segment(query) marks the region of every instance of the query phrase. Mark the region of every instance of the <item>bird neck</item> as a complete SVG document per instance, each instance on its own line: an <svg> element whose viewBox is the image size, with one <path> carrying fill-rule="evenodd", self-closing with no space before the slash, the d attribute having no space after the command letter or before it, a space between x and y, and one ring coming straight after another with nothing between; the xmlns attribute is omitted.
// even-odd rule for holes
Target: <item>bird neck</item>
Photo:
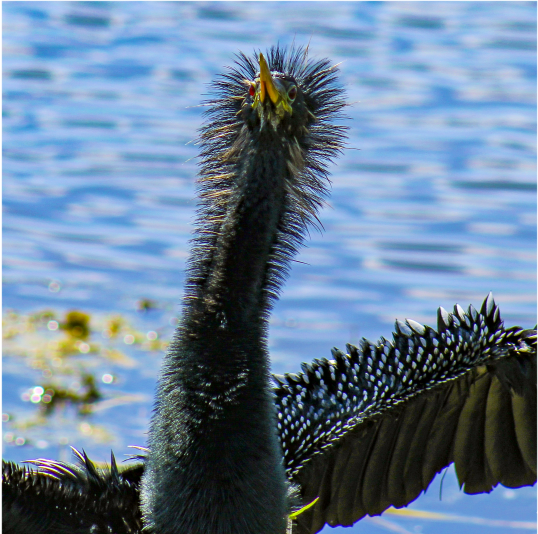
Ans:
<svg viewBox="0 0 538 534"><path fill-rule="evenodd" d="M269 306L266 289L270 268L270 262L277 240L277 231L285 209L285 163L281 152L259 149L247 150L243 161L238 163L236 187L230 194L227 207L217 236L212 247L206 250L208 267L207 274L197 287L196 296L202 312L208 316L215 316L220 330L240 331L244 333L259 326L260 321L265 322Z"/></svg>
<svg viewBox="0 0 538 534"><path fill-rule="evenodd" d="M236 164L234 187L229 193L218 227L213 229L213 239L202 248L195 249L191 263L191 276L187 284L187 297L185 301L183 322L178 333L183 347L189 350L181 351L195 368L200 364L218 374L226 384L238 384L247 373L254 388L266 388L268 383L269 359L266 348L266 334L270 300L266 294L277 243L278 231L286 209L285 182L287 178L282 151L276 150L271 140L257 139L246 146ZM189 383L196 388L204 387L202 383L194 384L196 374L189 376ZM200 374L199 379L203 383L207 377ZM272 145L272 150L264 149Z"/></svg>

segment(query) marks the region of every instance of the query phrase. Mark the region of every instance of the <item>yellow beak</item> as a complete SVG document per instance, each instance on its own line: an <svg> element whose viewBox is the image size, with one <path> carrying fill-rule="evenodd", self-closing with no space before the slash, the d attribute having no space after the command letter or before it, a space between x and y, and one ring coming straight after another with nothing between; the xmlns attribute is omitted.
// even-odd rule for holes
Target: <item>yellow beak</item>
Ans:
<svg viewBox="0 0 538 534"><path fill-rule="evenodd" d="M270 71L269 70L267 63L262 53L261 52L259 57L260 71L260 91L259 96L262 103L264 102L266 93L268 94L272 102L276 105L279 99L279 93L275 85Z"/></svg>

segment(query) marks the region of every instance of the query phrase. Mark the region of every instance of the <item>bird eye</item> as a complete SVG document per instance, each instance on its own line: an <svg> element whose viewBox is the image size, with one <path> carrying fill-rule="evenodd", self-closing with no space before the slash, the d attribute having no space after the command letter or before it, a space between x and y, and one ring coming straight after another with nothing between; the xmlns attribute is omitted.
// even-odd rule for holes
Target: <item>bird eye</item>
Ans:
<svg viewBox="0 0 538 534"><path fill-rule="evenodd" d="M291 102L293 102L295 99L297 95L297 87L294 85L292 85L288 91L288 97Z"/></svg>
<svg viewBox="0 0 538 534"><path fill-rule="evenodd" d="M255 88L254 84L251 84L249 89L249 93L251 97L254 97L255 95Z"/></svg>

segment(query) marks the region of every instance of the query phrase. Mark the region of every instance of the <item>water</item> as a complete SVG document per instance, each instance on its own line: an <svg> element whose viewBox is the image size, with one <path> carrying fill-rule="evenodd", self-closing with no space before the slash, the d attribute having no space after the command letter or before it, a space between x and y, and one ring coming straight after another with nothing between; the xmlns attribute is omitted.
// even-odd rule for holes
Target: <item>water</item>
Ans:
<svg viewBox="0 0 538 534"><path fill-rule="evenodd" d="M507 324L530 327L536 323L536 3L281 3L7 2L3 4L4 263L4 307L29 312L47 308L63 311L74 308L93 313L116 312L128 317L143 330L167 324L179 309L193 213L197 147L192 143L202 119L199 104L216 74L233 61L233 53L283 44L310 42L311 55L339 62L349 101L350 147L332 168L331 204L320 215L325 232L312 231L272 316L270 346L275 373L298 370L299 362L329 356L330 347L391 334L394 319L408 317L434 326L437 306L478 305L491 289ZM18 461L36 457L64 457L66 441L105 461L112 446L120 459L130 444L144 444L159 356L123 347L134 364L129 368L109 364L98 371L117 373L120 382L102 389L112 400L120 393L138 395L135 403L105 403L93 418L104 430L106 439L84 435L85 427L71 417L55 418L23 447L4 442L4 457ZM449 522L391 517L361 521L352 531L453 532L456 515L504 520L535 521L536 488L513 491L501 487L489 495L469 497L459 492L451 470L443 482L443 501L438 500L440 476L411 508L450 514ZM4 411L25 416L35 409L20 394L39 382L41 376L8 356L4 362ZM457 525L459 532L499 532L493 523L465 520ZM134 309L138 298L155 299L161 311L141 317Z"/></svg>

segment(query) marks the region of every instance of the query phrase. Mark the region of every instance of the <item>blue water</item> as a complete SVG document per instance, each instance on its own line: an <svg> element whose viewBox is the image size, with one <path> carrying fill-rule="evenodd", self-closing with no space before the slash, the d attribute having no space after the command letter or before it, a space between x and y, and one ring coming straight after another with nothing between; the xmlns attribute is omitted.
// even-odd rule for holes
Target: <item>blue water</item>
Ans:
<svg viewBox="0 0 538 534"><path fill-rule="evenodd" d="M437 306L478 305L492 290L506 323L530 327L536 323L536 3L501 2L409 3L312 3L4 2L3 7L3 205L3 306L25 313L45 308L121 313L143 330L168 325L179 309L193 215L197 146L192 142L203 117L200 105L215 75L233 62L233 53L282 44L310 44L311 55L341 62L341 77L349 97L349 148L332 168L332 196L320 216L325 232L312 231L271 318L270 347L275 372L297 371L300 362L328 356L331 347L391 333L394 319L408 317L434 326ZM84 449L98 460L107 460L111 445L120 459L130 444L144 444L160 356L123 347L133 363L129 368L111 365L102 370L122 377L116 385L102 387L107 395L137 394L135 403L105 405L92 417L106 433L91 437L73 416L56 417L46 429L27 430L29 446L4 443L4 457L18 461L36 457L66 458L67 443ZM467 496L459 492L454 474L448 471L439 502L440 476L411 508L450 514L451 522L384 515L380 520L363 519L350 532L523 532L521 528L465 519L457 523L456 516L535 522L536 488L496 489L491 495ZM3 411L24 416L35 409L20 396L40 381L40 375L8 355L4 360ZM160 311L141 317L134 308L140 297L158 301ZM62 290L50 292L51 280Z"/></svg>

